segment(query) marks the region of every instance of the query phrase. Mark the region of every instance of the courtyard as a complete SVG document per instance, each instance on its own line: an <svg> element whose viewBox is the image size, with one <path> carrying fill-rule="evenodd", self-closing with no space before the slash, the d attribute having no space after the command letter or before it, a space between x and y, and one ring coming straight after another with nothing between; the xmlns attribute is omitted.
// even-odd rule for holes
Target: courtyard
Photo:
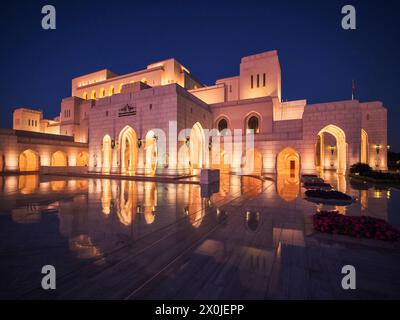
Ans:
<svg viewBox="0 0 400 320"><path fill-rule="evenodd" d="M298 175L283 174L261 178L222 174L219 186L202 187L195 178L173 183L114 179L80 178L46 175L16 175L0 176L0 299L268 299L388 299L400 297L400 279L397 274L400 266L400 245L392 243L316 233L313 229L312 216L318 209L335 209L345 215L366 215L384 219L399 229L400 191L393 188L379 189L371 185L357 183L335 173L327 172L323 177L337 189L355 197L358 201L346 207L321 206L304 200ZM48 291L41 289L42 265L53 265L57 273L57 289ZM341 270L344 265L352 265L356 268L357 290L344 290L341 286L342 277Z"/></svg>

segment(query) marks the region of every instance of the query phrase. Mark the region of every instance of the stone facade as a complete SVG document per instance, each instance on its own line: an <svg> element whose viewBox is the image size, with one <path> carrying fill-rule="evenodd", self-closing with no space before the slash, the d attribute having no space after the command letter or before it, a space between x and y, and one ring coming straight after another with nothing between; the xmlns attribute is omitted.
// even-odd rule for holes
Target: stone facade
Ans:
<svg viewBox="0 0 400 320"><path fill-rule="evenodd" d="M242 58L238 76L217 80L214 86L205 86L195 79L187 68L173 58L149 65L146 69L121 76L107 69L72 79L72 96L62 100L60 116L53 120L44 120L41 112L23 108L14 112L14 129L42 133L51 133L60 137L67 136L72 140L55 139L72 160L80 147L87 148L87 167L89 171L107 173L173 175L197 173L197 169L208 167L219 168L224 171L255 174L274 173L283 168L304 172L314 172L319 169L331 169L343 174L354 163L362 161L379 170L387 170L387 112L381 102L340 101L308 105L307 100L281 101L281 71L277 51L270 51ZM221 156L220 163L215 164L210 156L214 151L214 143L207 130L226 129L232 132L239 130L243 141L239 151L233 155L229 164L225 160L228 145L225 141L220 148ZM3 170L18 170L18 157L21 152L34 146L19 141L16 133L7 135L1 146ZM49 152L35 147L34 153L40 154L40 167L51 166L51 161L47 161ZM254 143L250 149L246 139L254 132ZM7 144L18 144L12 151ZM74 161L68 161L68 167L74 166ZM247 170L251 161L251 171Z"/></svg>

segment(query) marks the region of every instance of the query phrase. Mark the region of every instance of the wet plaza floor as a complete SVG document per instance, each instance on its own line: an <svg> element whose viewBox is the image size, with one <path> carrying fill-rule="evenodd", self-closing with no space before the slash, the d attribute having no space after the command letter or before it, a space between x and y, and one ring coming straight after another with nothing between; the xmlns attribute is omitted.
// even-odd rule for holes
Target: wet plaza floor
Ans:
<svg viewBox="0 0 400 320"><path fill-rule="evenodd" d="M400 229L400 191L392 188L377 188L367 184L351 181L332 173L326 173L323 177L336 188L355 197L357 202L347 207L325 207L305 201L298 177L285 174L263 180L252 177L221 175L221 184L207 188L196 184L165 183L125 180L74 178L32 175L0 176L0 298L39 299L292 299L315 299L400 298L400 246L396 244L314 233L312 226L312 216L318 209L335 209L346 215L366 215L382 218ZM42 275L41 270L43 265L54 265L57 275L57 290L42 290L41 285ZM341 286L343 266L350 264L356 268L357 290L344 290Z"/></svg>

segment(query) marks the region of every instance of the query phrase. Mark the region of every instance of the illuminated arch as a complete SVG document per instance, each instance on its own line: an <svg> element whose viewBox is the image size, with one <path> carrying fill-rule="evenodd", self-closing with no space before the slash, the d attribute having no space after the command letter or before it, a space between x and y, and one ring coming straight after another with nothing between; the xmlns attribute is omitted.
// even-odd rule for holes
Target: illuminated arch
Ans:
<svg viewBox="0 0 400 320"><path fill-rule="evenodd" d="M62 151L57 151L53 153L51 159L51 166L56 167L61 167L68 166L67 155Z"/></svg>
<svg viewBox="0 0 400 320"><path fill-rule="evenodd" d="M318 134L321 138L320 142L321 148L321 153L320 157L323 158L324 144L325 146L323 135L324 133L328 133L332 135L336 139L337 153L337 166L336 166L338 174L345 174L347 167L347 148L346 137L345 133L342 129L335 125L330 124L321 129ZM320 158L321 167L323 167L323 162Z"/></svg>
<svg viewBox="0 0 400 320"><path fill-rule="evenodd" d="M261 122L261 115L258 113L254 111L246 115L245 120L245 131L246 133L250 133L250 130L254 129L254 134L256 134L260 132Z"/></svg>
<svg viewBox="0 0 400 320"><path fill-rule="evenodd" d="M77 157L77 164L75 165L79 166L84 167L88 166L88 160L89 156L87 152L82 151L82 152L79 153Z"/></svg>
<svg viewBox="0 0 400 320"><path fill-rule="evenodd" d="M105 173L110 173L111 169L112 161L112 141L111 137L107 134L103 137L102 146L102 172Z"/></svg>
<svg viewBox="0 0 400 320"><path fill-rule="evenodd" d="M19 156L19 170L22 172L32 172L39 171L39 158L38 153L30 149L23 151Z"/></svg>
<svg viewBox="0 0 400 320"><path fill-rule="evenodd" d="M360 162L363 163L368 164L369 162L369 145L368 136L367 132L363 129L361 129L361 147Z"/></svg>
<svg viewBox="0 0 400 320"><path fill-rule="evenodd" d="M91 93L91 94L90 98L94 100L95 98L96 100L96 90L92 90Z"/></svg>
<svg viewBox="0 0 400 320"><path fill-rule="evenodd" d="M297 173L297 175L300 170L300 158L299 153L294 149L289 147L285 147L277 156L276 167L277 173L282 173L282 172L286 173L290 172Z"/></svg>
<svg viewBox="0 0 400 320"><path fill-rule="evenodd" d="M147 84L147 78L143 77L140 81L145 84Z"/></svg>
<svg viewBox="0 0 400 320"><path fill-rule="evenodd" d="M88 94L85 90L85 92L83 92L82 97L82 99L87 100L88 98Z"/></svg>
<svg viewBox="0 0 400 320"><path fill-rule="evenodd" d="M292 201L297 198L300 190L300 181L299 174L301 166L300 156L298 152L294 149L290 147L287 147L281 150L277 156L276 161L277 183L276 184L277 191L279 195L283 200L288 201Z"/></svg>
<svg viewBox="0 0 400 320"><path fill-rule="evenodd" d="M119 86L118 93L122 93L122 90L124 83L120 83Z"/></svg>
<svg viewBox="0 0 400 320"><path fill-rule="evenodd" d="M189 152L190 166L191 170L195 172L195 173L205 165L205 136L204 131L200 123L196 122L193 126L190 133L190 143Z"/></svg>
<svg viewBox="0 0 400 320"><path fill-rule="evenodd" d="M146 135L145 140L145 173L148 175L154 175L156 171L157 163L157 142L156 140L154 131L150 130Z"/></svg>
<svg viewBox="0 0 400 320"><path fill-rule="evenodd" d="M103 88L101 88L99 92L99 98L101 98L105 97L105 89Z"/></svg>
<svg viewBox="0 0 400 320"><path fill-rule="evenodd" d="M115 91L114 86L110 86L109 89L109 96L115 95L114 94L114 89Z"/></svg>
<svg viewBox="0 0 400 320"><path fill-rule="evenodd" d="M136 170L137 166L138 154L138 142L137 135L134 129L130 126L126 126L125 128L121 130L119 137L120 153L121 173L126 174L134 174Z"/></svg>

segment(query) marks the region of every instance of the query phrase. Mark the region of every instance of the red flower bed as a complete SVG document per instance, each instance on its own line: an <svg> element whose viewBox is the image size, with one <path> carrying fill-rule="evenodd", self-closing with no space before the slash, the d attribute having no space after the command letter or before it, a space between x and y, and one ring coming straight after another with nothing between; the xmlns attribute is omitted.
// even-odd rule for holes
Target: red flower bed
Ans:
<svg viewBox="0 0 400 320"><path fill-rule="evenodd" d="M346 235L359 238L366 238L387 241L400 241L400 232L384 220L366 216L348 216L339 214L337 211L322 211L315 214L313 218L314 229L320 232Z"/></svg>

